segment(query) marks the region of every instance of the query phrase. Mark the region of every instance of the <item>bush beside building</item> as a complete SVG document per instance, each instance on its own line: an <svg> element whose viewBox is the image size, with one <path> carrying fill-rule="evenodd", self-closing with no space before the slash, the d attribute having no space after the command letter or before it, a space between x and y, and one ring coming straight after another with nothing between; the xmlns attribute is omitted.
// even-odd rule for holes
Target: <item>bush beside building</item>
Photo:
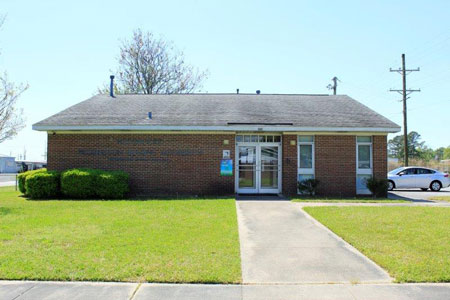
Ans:
<svg viewBox="0 0 450 300"><path fill-rule="evenodd" d="M28 196L33 199L42 199L53 198L60 196L77 199L120 199L125 197L129 191L129 175L121 171L107 171L92 169L72 169L61 172L43 170L30 171L19 174L19 189L23 194Z"/></svg>

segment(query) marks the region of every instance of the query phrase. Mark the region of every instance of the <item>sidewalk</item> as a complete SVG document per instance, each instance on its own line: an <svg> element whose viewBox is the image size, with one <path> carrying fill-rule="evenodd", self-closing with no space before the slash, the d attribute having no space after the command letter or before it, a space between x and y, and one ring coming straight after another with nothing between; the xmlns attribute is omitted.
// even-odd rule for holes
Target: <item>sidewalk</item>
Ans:
<svg viewBox="0 0 450 300"><path fill-rule="evenodd" d="M244 284L302 284L343 283L390 283L392 280L386 271L381 268L354 248L308 215L296 205L289 201L236 201L241 252L242 280Z"/></svg>
<svg viewBox="0 0 450 300"><path fill-rule="evenodd" d="M375 299L385 300L422 299L433 300L448 299L450 295L450 284L314 284L286 285L212 285L190 284L113 283L71 282L45 282L23 281L0 281L0 300L54 300L58 299L71 300L146 300L153 299L190 300L199 299L206 300L210 299L219 300L257 300L268 299L275 300L306 299L310 300L337 299L344 300Z"/></svg>

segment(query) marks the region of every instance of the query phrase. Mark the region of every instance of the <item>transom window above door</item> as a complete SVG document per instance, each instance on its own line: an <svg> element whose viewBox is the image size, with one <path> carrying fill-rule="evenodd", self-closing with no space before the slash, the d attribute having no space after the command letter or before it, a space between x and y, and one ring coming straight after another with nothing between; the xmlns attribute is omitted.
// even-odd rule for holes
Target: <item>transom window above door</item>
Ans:
<svg viewBox="0 0 450 300"><path fill-rule="evenodd" d="M277 143L281 142L281 136L279 135L252 135L248 134L250 135L236 135L236 142L240 142L257 143Z"/></svg>

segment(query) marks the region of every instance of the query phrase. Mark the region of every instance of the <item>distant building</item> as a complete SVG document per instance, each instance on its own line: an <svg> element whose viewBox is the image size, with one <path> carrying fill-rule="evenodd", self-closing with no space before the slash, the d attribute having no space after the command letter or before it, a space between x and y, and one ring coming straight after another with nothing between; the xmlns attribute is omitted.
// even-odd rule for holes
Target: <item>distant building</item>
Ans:
<svg viewBox="0 0 450 300"><path fill-rule="evenodd" d="M15 158L10 156L0 154L0 173L17 173L18 169L15 162Z"/></svg>
<svg viewBox="0 0 450 300"><path fill-rule="evenodd" d="M15 161L16 167L17 165L17 171L15 172L23 172L31 170L35 170L48 167L47 166L47 162L45 161L33 161L17 160L19 161Z"/></svg>

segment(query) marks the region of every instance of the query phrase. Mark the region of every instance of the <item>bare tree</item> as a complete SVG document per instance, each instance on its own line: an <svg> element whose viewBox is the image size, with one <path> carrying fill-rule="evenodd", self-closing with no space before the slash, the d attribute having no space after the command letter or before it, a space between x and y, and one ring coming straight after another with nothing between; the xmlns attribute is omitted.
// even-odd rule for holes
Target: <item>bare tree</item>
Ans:
<svg viewBox="0 0 450 300"><path fill-rule="evenodd" d="M186 93L191 93L199 90L202 86L202 82L207 76L207 72L203 71L202 72L185 62L183 53L175 49L172 42L168 42L162 38L157 38L150 32L143 33L140 29L134 31L131 39L122 41L120 48L120 54L118 58L118 65L115 92L124 93L161 94ZM98 91L106 92L110 89L106 86Z"/></svg>
<svg viewBox="0 0 450 300"><path fill-rule="evenodd" d="M16 104L19 97L28 87L28 85L17 85L9 81L6 71L2 74L0 74L0 143L15 136L24 126L24 120L22 117L22 110L17 108ZM0 17L0 28L3 23L5 17Z"/></svg>

